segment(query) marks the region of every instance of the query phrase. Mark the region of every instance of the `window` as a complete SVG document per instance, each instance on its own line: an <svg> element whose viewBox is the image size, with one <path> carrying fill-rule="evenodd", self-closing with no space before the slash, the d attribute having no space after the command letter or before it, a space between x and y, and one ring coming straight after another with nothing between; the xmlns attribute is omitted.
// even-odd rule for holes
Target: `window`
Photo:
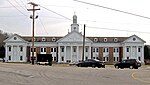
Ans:
<svg viewBox="0 0 150 85"><path fill-rule="evenodd" d="M86 48L86 52L88 52L88 48Z"/></svg>
<svg viewBox="0 0 150 85"><path fill-rule="evenodd" d="M114 38L114 42L118 42L118 39L116 38Z"/></svg>
<svg viewBox="0 0 150 85"><path fill-rule="evenodd" d="M95 48L93 48L93 52L95 52Z"/></svg>
<svg viewBox="0 0 150 85"><path fill-rule="evenodd" d="M117 61L119 61L119 57L117 57Z"/></svg>
<svg viewBox="0 0 150 85"><path fill-rule="evenodd" d="M93 52L99 52L99 48L93 48Z"/></svg>
<svg viewBox="0 0 150 85"><path fill-rule="evenodd" d="M36 52L36 48L34 48L34 52ZM32 49L31 47L31 51L32 53Z"/></svg>
<svg viewBox="0 0 150 85"><path fill-rule="evenodd" d="M43 52L43 48L41 48L41 52Z"/></svg>
<svg viewBox="0 0 150 85"><path fill-rule="evenodd" d="M119 48L114 48L114 52L118 52L117 53L119 52Z"/></svg>
<svg viewBox="0 0 150 85"><path fill-rule="evenodd" d="M107 49L106 47L107 51L108 53L109 51L108 47Z"/></svg>
<svg viewBox="0 0 150 85"><path fill-rule="evenodd" d="M103 57L104 62L105 61L105 57Z"/></svg>
<svg viewBox="0 0 150 85"><path fill-rule="evenodd" d="M115 48L114 47L114 52L116 52Z"/></svg>
<svg viewBox="0 0 150 85"><path fill-rule="evenodd" d="M103 48L103 52L105 52L105 48Z"/></svg>
<svg viewBox="0 0 150 85"><path fill-rule="evenodd" d="M97 57L95 58L99 60L99 58Z"/></svg>
<svg viewBox="0 0 150 85"><path fill-rule="evenodd" d="M96 52L99 52L99 50L100 49L96 48Z"/></svg>
<svg viewBox="0 0 150 85"><path fill-rule="evenodd" d="M54 57L54 61L56 61L56 57Z"/></svg>
<svg viewBox="0 0 150 85"><path fill-rule="evenodd" d="M9 45L8 50L11 51L11 47Z"/></svg>
<svg viewBox="0 0 150 85"><path fill-rule="evenodd" d="M45 39L43 36L42 41L46 41L46 37Z"/></svg>
<svg viewBox="0 0 150 85"><path fill-rule="evenodd" d="M56 41L56 38L54 37L53 36L52 41Z"/></svg>
<svg viewBox="0 0 150 85"><path fill-rule="evenodd" d="M21 53L23 51L23 47L21 45L20 49Z"/></svg>
<svg viewBox="0 0 150 85"><path fill-rule="evenodd" d="M41 52L46 52L46 48L41 48Z"/></svg>
<svg viewBox="0 0 150 85"><path fill-rule="evenodd" d="M98 40L98 38L94 38L94 42L97 42Z"/></svg>
<svg viewBox="0 0 150 85"><path fill-rule="evenodd" d="M44 52L46 52L46 48L44 48Z"/></svg>
<svg viewBox="0 0 150 85"><path fill-rule="evenodd" d="M133 38L133 41L137 40L135 39L137 38Z"/></svg>
<svg viewBox="0 0 150 85"><path fill-rule="evenodd" d="M109 61L109 57L106 57L107 61Z"/></svg>
<svg viewBox="0 0 150 85"><path fill-rule="evenodd" d="M76 27L74 27L74 30L76 30Z"/></svg>
<svg viewBox="0 0 150 85"><path fill-rule="evenodd" d="M119 48L117 48L117 52L119 52Z"/></svg>
<svg viewBox="0 0 150 85"><path fill-rule="evenodd" d="M56 48L54 48L54 52L56 52Z"/></svg>
<svg viewBox="0 0 150 85"><path fill-rule="evenodd" d="M103 48L103 52L109 52L109 49L107 48Z"/></svg>
<svg viewBox="0 0 150 85"><path fill-rule="evenodd" d="M104 38L104 42L107 42L107 38Z"/></svg>
<svg viewBox="0 0 150 85"><path fill-rule="evenodd" d="M62 61L64 61L64 57L62 55L61 59L62 57Z"/></svg>
<svg viewBox="0 0 150 85"><path fill-rule="evenodd" d="M51 52L56 52L56 48L51 48Z"/></svg>
<svg viewBox="0 0 150 85"><path fill-rule="evenodd" d="M14 40L17 40L16 36L15 38L14 36Z"/></svg>
<svg viewBox="0 0 150 85"><path fill-rule="evenodd" d="M76 52L76 48L74 46L73 48L73 52Z"/></svg>
<svg viewBox="0 0 150 85"><path fill-rule="evenodd" d="M129 59L129 57L126 58Z"/></svg>
<svg viewBox="0 0 150 85"><path fill-rule="evenodd" d="M89 57L86 57L86 61L88 58Z"/></svg>
<svg viewBox="0 0 150 85"><path fill-rule="evenodd" d="M64 48L62 46L61 51L62 52L64 52Z"/></svg>
<svg viewBox="0 0 150 85"><path fill-rule="evenodd" d="M53 48L51 48L51 52L53 52Z"/></svg>
<svg viewBox="0 0 150 85"><path fill-rule="evenodd" d="M128 51L125 52L129 52L129 48L125 49Z"/></svg>
<svg viewBox="0 0 150 85"><path fill-rule="evenodd" d="M9 56L9 60L11 60L11 56Z"/></svg>
<svg viewBox="0 0 150 85"><path fill-rule="evenodd" d="M141 57L138 57L138 60L141 61Z"/></svg>
<svg viewBox="0 0 150 85"><path fill-rule="evenodd" d="M114 61L119 61L119 57L114 57Z"/></svg>
<svg viewBox="0 0 150 85"><path fill-rule="evenodd" d="M23 59L23 56L20 56L20 61L24 60Z"/></svg>
<svg viewBox="0 0 150 85"><path fill-rule="evenodd" d="M70 61L72 60L67 60L68 63L72 62Z"/></svg>
<svg viewBox="0 0 150 85"><path fill-rule="evenodd" d="M138 52L141 52L141 48L138 48Z"/></svg>

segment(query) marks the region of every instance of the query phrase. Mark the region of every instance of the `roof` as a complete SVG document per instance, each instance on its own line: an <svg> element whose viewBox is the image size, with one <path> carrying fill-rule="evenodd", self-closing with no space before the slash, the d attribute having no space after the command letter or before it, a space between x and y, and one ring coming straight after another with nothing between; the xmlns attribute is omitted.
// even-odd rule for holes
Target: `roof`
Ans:
<svg viewBox="0 0 150 85"><path fill-rule="evenodd" d="M104 43L118 43L122 42L128 38L130 37L85 37L89 39L95 43L101 43L99 42ZM56 36L40 36L36 37L35 35L35 42L43 42L42 38L43 40L45 37L45 42L56 42L64 37ZM32 40L32 37L28 36L22 36L23 39L29 42L33 41ZM106 41L103 39L107 39L107 41ZM117 39L116 41L114 40Z"/></svg>
<svg viewBox="0 0 150 85"><path fill-rule="evenodd" d="M131 35L133 36L125 37L87 37L85 38L94 43L121 43L129 40L130 38L135 37L139 39L141 41L145 43L146 42L137 36L135 35ZM73 33L75 33L73 32L71 33L70 33L65 36L35 36L35 42L57 42L63 39ZM32 40L32 36L22 36L15 34L14 35L10 37L5 40L6 41L12 37L15 36L17 36L21 38L25 41L31 42ZM83 35L79 33L76 34L79 34L81 36Z"/></svg>
<svg viewBox="0 0 150 85"><path fill-rule="evenodd" d="M88 38L94 42L97 43L101 43L99 42L104 43L118 43L122 42L128 38L130 37L86 37Z"/></svg>
<svg viewBox="0 0 150 85"><path fill-rule="evenodd" d="M63 37L53 36L37 36L39 37L35 36L35 42L44 42L42 41L47 42L55 42L62 38ZM32 37L28 36L22 36L23 39L29 42L33 41L32 40Z"/></svg>

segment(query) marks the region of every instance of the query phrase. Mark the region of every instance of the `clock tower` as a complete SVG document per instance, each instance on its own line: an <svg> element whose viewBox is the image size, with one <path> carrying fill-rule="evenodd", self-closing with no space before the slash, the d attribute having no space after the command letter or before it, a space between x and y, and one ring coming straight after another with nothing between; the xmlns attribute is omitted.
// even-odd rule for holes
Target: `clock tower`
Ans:
<svg viewBox="0 0 150 85"><path fill-rule="evenodd" d="M77 17L74 13L73 20L73 24L71 24L71 32L74 31L80 32L79 31L79 25L77 23Z"/></svg>

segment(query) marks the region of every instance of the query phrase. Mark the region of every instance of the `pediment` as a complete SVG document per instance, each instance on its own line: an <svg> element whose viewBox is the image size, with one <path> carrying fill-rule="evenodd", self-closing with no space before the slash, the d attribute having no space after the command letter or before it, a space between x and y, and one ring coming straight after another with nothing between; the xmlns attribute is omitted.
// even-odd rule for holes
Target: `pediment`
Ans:
<svg viewBox="0 0 150 85"><path fill-rule="evenodd" d="M60 42L58 43L62 42L60 43L65 42L83 42L83 35L77 32L72 32L68 34L56 42ZM89 43L93 42L87 38L85 38L85 42L91 42Z"/></svg>
<svg viewBox="0 0 150 85"><path fill-rule="evenodd" d="M16 34L13 35L5 40L3 41L6 42L28 42L26 41L18 35Z"/></svg>
<svg viewBox="0 0 150 85"><path fill-rule="evenodd" d="M135 35L133 35L131 36L124 41L122 42L125 43L133 43L131 42L138 43L145 43L145 41L139 37Z"/></svg>

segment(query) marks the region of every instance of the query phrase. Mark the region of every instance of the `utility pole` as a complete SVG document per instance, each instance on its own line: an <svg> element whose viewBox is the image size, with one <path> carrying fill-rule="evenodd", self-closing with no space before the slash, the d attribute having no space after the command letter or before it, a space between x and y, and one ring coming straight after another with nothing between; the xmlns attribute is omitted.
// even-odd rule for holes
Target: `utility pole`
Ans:
<svg viewBox="0 0 150 85"><path fill-rule="evenodd" d="M82 61L84 61L84 54L85 42L85 27L86 27L84 23L84 28L83 41L83 48L82 57Z"/></svg>
<svg viewBox="0 0 150 85"><path fill-rule="evenodd" d="M35 11L37 10L41 10L39 9L35 9L36 5L37 7L38 5L32 2L27 3L30 4L34 7L31 9L27 9L28 11L32 11L32 15L30 17L32 20L32 65L34 65L34 19L37 19L38 17L37 15L35 18Z"/></svg>

